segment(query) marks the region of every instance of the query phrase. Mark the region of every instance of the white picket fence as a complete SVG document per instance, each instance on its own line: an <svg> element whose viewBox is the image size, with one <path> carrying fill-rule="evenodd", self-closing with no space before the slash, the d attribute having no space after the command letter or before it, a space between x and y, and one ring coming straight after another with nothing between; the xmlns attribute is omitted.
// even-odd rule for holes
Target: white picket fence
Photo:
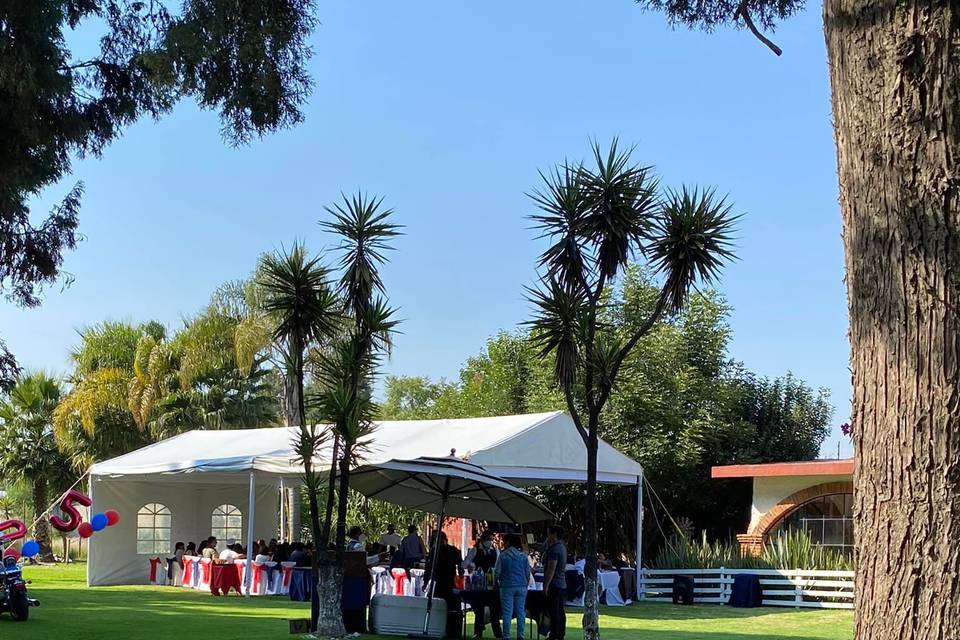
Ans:
<svg viewBox="0 0 960 640"><path fill-rule="evenodd" d="M759 576L763 592L763 606L853 609L854 571L728 569L721 567L716 569L697 569L643 570L640 587L641 599L654 602L671 602L674 576L691 576L695 582L695 602L725 604L729 602L735 574L754 574Z"/></svg>

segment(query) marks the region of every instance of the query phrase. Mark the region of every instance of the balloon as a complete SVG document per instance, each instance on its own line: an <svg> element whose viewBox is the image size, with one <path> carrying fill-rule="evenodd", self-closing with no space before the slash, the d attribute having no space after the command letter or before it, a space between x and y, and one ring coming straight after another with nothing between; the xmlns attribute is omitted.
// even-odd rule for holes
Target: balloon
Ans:
<svg viewBox="0 0 960 640"><path fill-rule="evenodd" d="M21 555L20 551L15 547L10 547L3 552L3 557L13 557L16 561L20 559Z"/></svg>
<svg viewBox="0 0 960 640"><path fill-rule="evenodd" d="M94 531L91 523L87 522L81 522L77 528L77 532L81 538L88 538L92 535Z"/></svg>
<svg viewBox="0 0 960 640"><path fill-rule="evenodd" d="M62 532L68 532L77 528L80 524L82 520L81 515L74 505L76 503L89 507L93 501L87 496L71 488L60 501L60 510L70 518L66 521L57 516L50 517L51 524L58 530Z"/></svg>
<svg viewBox="0 0 960 640"><path fill-rule="evenodd" d="M32 557L36 555L40 552L40 547L39 543L34 540L29 540L23 544L21 551L23 557Z"/></svg>
<svg viewBox="0 0 960 640"><path fill-rule="evenodd" d="M92 527L93 531L100 531L108 526L108 519L106 515L102 513L96 513L91 519L90 523Z"/></svg>
<svg viewBox="0 0 960 640"><path fill-rule="evenodd" d="M113 526L119 522L119 513L115 510L108 510L103 513L107 519L107 526Z"/></svg>
<svg viewBox="0 0 960 640"><path fill-rule="evenodd" d="M14 529L10 533L6 533L0 536L0 543L7 542L24 538L27 534L27 530L26 526L22 521L15 519L11 519L0 522L0 532L4 531L8 529Z"/></svg>

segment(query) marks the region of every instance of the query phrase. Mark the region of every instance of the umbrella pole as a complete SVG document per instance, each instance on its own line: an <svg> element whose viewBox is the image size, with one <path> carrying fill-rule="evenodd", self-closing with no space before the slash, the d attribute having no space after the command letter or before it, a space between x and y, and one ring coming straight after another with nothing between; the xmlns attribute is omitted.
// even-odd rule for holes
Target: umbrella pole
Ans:
<svg viewBox="0 0 960 640"><path fill-rule="evenodd" d="M435 587L437 562L439 554L440 536L442 532L445 515L445 507L448 497L450 481L448 477L445 481L444 495L443 493L440 513L438 515L437 530L432 554L431 565L431 581L430 589L427 595L427 606L423 629L423 636L427 637L431 615L433 595Z"/></svg>

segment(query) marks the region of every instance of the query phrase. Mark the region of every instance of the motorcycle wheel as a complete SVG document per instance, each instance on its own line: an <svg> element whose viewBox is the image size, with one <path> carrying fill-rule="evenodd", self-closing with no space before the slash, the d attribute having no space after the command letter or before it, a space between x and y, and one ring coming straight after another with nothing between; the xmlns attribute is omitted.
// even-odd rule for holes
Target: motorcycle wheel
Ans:
<svg viewBox="0 0 960 640"><path fill-rule="evenodd" d="M21 592L16 592L11 595L9 605L12 619L15 621L26 621L29 616L29 606L26 594Z"/></svg>

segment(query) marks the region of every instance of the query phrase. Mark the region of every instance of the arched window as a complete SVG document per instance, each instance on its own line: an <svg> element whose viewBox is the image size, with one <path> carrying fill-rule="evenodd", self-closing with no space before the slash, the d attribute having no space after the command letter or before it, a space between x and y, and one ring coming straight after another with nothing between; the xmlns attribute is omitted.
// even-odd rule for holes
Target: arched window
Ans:
<svg viewBox="0 0 960 640"><path fill-rule="evenodd" d="M160 503L148 503L139 509L137 513L137 554L166 554L172 550L171 539L171 510Z"/></svg>
<svg viewBox="0 0 960 640"><path fill-rule="evenodd" d="M231 539L240 540L242 537L242 515L238 507L230 504L223 504L218 506L213 510L211 526L211 534L221 541Z"/></svg>
<svg viewBox="0 0 960 640"><path fill-rule="evenodd" d="M846 553L853 553L853 543L852 494L843 493L822 496L801 505L786 515L780 523L771 533L772 538L782 531L802 530L807 532L813 544L830 548Z"/></svg>

